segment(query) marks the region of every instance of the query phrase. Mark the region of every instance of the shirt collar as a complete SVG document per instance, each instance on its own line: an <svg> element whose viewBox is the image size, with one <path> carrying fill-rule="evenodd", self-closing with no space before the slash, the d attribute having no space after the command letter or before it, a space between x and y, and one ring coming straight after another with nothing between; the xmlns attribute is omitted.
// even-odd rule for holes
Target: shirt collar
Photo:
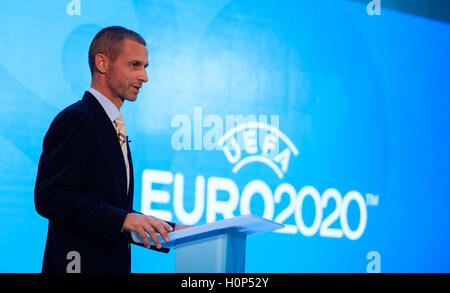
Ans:
<svg viewBox="0 0 450 293"><path fill-rule="evenodd" d="M121 114L120 110L107 98L102 94L96 90L91 87L88 91L96 98L103 108L111 121L112 122Z"/></svg>

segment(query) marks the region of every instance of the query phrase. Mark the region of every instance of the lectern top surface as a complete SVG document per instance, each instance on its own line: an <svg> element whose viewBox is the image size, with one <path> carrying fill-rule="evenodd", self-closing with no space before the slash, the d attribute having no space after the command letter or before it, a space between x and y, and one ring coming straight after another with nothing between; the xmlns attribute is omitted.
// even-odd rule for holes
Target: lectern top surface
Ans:
<svg viewBox="0 0 450 293"><path fill-rule="evenodd" d="M216 231L232 230L238 232L246 234L247 236L277 230L283 228L285 225L254 215L244 215L200 225L189 228L168 233L170 240L169 242L164 242L160 236L160 240L163 247L172 247L185 239L192 237L197 237L201 235L206 235L210 233L214 233ZM132 232L132 236L135 241L142 243L137 233Z"/></svg>

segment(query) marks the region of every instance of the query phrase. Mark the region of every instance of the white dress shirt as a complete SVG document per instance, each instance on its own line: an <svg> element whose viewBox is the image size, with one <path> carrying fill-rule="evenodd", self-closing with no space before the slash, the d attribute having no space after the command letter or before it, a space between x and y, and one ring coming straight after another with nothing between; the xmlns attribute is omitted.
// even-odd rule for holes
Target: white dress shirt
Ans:
<svg viewBox="0 0 450 293"><path fill-rule="evenodd" d="M92 88L89 88L89 92L96 98L103 108L110 119L115 129L116 125L114 124L114 120L121 114L120 110L112 103L112 101L107 98L102 94L96 90Z"/></svg>

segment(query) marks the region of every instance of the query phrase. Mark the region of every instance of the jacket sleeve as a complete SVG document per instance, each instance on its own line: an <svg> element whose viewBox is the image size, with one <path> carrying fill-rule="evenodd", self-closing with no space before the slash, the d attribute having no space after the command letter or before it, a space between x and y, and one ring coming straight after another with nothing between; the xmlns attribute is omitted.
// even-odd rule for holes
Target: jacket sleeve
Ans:
<svg viewBox="0 0 450 293"><path fill-rule="evenodd" d="M80 188L87 165L88 154L91 146L89 138L93 136L91 120L86 114L78 110L62 111L52 123L44 139L43 150L39 163L35 187L35 206L38 213L42 216L54 222L76 230L94 239L106 241L119 235L128 211L102 203L82 193Z"/></svg>

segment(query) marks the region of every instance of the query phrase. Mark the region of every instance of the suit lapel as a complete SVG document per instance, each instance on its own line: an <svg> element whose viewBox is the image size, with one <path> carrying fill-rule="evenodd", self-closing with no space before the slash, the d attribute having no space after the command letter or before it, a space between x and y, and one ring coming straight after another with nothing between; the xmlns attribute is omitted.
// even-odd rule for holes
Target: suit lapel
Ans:
<svg viewBox="0 0 450 293"><path fill-rule="evenodd" d="M129 210L132 210L133 206L134 185L133 165L132 163L131 152L128 141L127 143L127 148L128 152L127 152L130 171L130 182L129 189L127 197L127 206Z"/></svg>
<svg viewBox="0 0 450 293"><path fill-rule="evenodd" d="M106 113L100 104L92 94L86 91L83 97L83 101L85 101L93 111L97 125L101 134L104 145L115 167L115 171L120 179L120 184L122 191L122 200L124 204L126 201L127 185L127 181L126 168L124 162L123 155L117 135L113 125ZM130 178L131 181L131 175Z"/></svg>

